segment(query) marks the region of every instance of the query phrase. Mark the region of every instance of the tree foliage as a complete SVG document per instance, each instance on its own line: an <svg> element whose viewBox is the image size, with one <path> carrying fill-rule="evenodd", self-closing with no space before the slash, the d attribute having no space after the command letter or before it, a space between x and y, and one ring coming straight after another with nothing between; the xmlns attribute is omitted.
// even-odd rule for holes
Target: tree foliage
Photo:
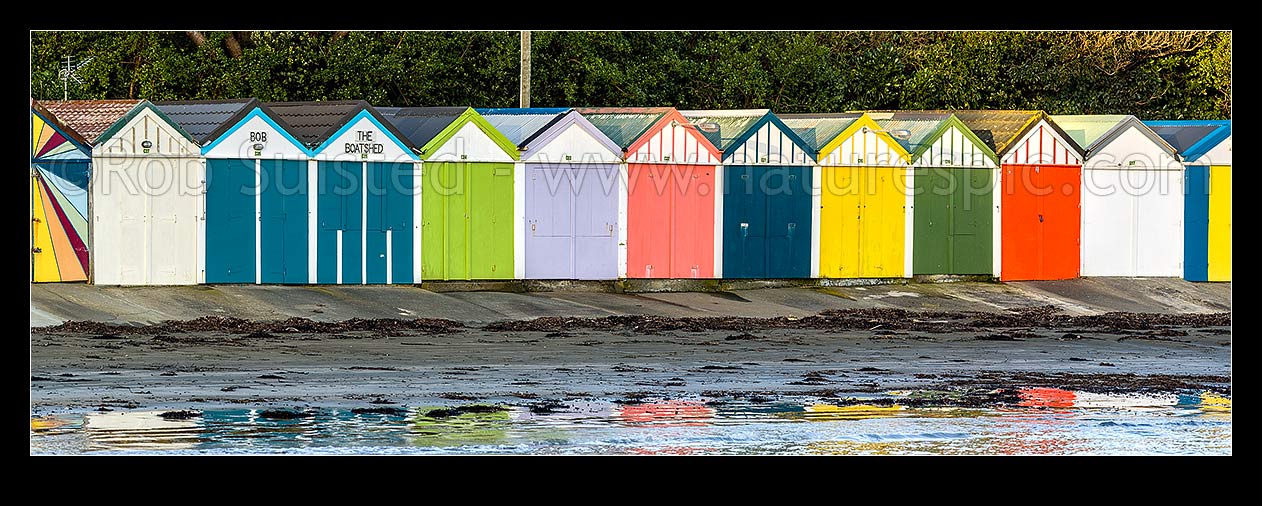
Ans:
<svg viewBox="0 0 1262 506"><path fill-rule="evenodd" d="M1225 32L535 32L533 36L532 106L674 106L682 108L770 108L779 112L831 112L860 109L933 109L944 108L1043 109L1056 114L1132 114L1145 118L1202 119L1231 117L1231 35ZM62 98L58 68L66 56L95 59L78 72L84 83L70 85L70 98L144 98L156 100L256 97L265 101L363 99L378 105L509 107L517 105L519 40L517 32L33 32L31 43L31 93L40 100Z"/></svg>

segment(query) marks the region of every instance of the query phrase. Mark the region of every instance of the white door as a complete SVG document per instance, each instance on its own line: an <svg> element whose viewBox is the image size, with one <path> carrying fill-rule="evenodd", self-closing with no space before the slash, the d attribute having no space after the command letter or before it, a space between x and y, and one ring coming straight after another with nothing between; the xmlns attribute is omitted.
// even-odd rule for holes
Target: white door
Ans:
<svg viewBox="0 0 1262 506"><path fill-rule="evenodd" d="M119 170L126 179L134 184L129 188L115 186L108 197L112 203L118 207L120 214L113 248L116 252L119 275L115 284L126 285L146 284L147 279L148 249L148 208L150 199L140 177L142 164L138 160ZM109 228L111 224L103 224L102 228Z"/></svg>
<svg viewBox="0 0 1262 506"><path fill-rule="evenodd" d="M1143 188L1138 188L1137 205L1136 249L1138 254L1135 276L1174 277L1182 276L1183 238L1183 177L1180 171L1161 171L1147 170L1145 176L1152 183ZM1138 181L1138 175L1131 179Z"/></svg>
<svg viewBox="0 0 1262 506"><path fill-rule="evenodd" d="M1084 177L1082 204L1082 276L1133 276L1135 272L1135 259L1136 251L1134 227L1136 207L1132 189L1128 185L1123 171L1087 169L1083 171Z"/></svg>

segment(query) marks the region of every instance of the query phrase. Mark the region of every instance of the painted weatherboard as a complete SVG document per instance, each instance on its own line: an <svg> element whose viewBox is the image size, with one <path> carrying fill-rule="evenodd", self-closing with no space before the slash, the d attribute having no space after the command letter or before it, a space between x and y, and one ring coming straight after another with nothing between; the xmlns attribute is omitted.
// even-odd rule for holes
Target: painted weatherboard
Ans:
<svg viewBox="0 0 1262 506"><path fill-rule="evenodd" d="M911 276L911 228L908 222L911 199L907 181L910 153L864 112L828 115L781 115L782 119L809 143L813 138L819 149L816 159L822 167L819 206L819 276L826 278L897 278Z"/></svg>
<svg viewBox="0 0 1262 506"><path fill-rule="evenodd" d="M723 154L723 165L720 169L723 190L720 226L721 271L724 278L806 278L811 276L812 242L812 199L814 158L811 147L770 111L764 110L727 110L681 111Z"/></svg>
<svg viewBox="0 0 1262 506"><path fill-rule="evenodd" d="M150 102L142 101L100 136L93 147L93 175L91 182L92 222L92 282L103 285L185 285L201 283L201 234L205 172L198 144Z"/></svg>
<svg viewBox="0 0 1262 506"><path fill-rule="evenodd" d="M715 212L722 207L716 196L721 190L716 174L721 158L720 151L674 108L585 108L578 111L620 147L627 161L626 248L626 278L711 278L720 275L716 271L716 237L721 237Z"/></svg>
<svg viewBox="0 0 1262 506"><path fill-rule="evenodd" d="M355 107L332 133L326 135L311 152L317 166L314 179L315 199L308 199L308 206L314 205L316 222L314 240L315 277L319 284L410 284L419 282L416 270L419 234L417 216L419 171L416 154L396 130L387 125L388 121L364 103ZM309 174L305 184L310 185L312 181ZM304 181L295 181L295 186L302 186Z"/></svg>
<svg viewBox="0 0 1262 506"><path fill-rule="evenodd" d="M517 147L473 109L465 107L437 107L433 108L382 108L384 115L414 149L420 153L421 165L421 278L428 280L514 279L515 275L515 233L516 197L515 164L518 159Z"/></svg>
<svg viewBox="0 0 1262 506"><path fill-rule="evenodd" d="M960 110L952 112L1000 157L1000 280L1050 280L1076 278L1080 273L1081 195L1083 150L1041 111L992 111Z"/></svg>
<svg viewBox="0 0 1262 506"><path fill-rule="evenodd" d="M517 145L522 157L516 170L524 172L524 214L520 228L523 274L526 279L616 279L619 275L619 202L624 199L619 173L622 149L573 109L487 109L477 111L494 127Z"/></svg>
<svg viewBox="0 0 1262 506"><path fill-rule="evenodd" d="M1177 152L1159 136L1133 116L1117 115L1057 115L1051 117L1061 129L1088 152L1083 168L1082 207L1081 276L1181 276L1183 271L1184 173Z"/></svg>
<svg viewBox="0 0 1262 506"><path fill-rule="evenodd" d="M224 131L211 136L203 149L207 173L206 212L205 279L207 283L244 283L299 284L316 282L311 274L311 248L314 244L310 224L314 211L311 190L315 172L311 166L307 148L280 123L265 105L247 104L242 107L243 115L228 122Z"/></svg>
<svg viewBox="0 0 1262 506"><path fill-rule="evenodd" d="M31 191L31 282L54 282L87 281L90 273L88 187L91 171L91 152L86 141L68 127L59 123L55 117L36 102L32 101L31 119L32 145L30 173Z"/></svg>
<svg viewBox="0 0 1262 506"><path fill-rule="evenodd" d="M894 112L890 113L870 113L886 131L906 131L907 139L899 139L911 153L913 202L912 209L913 236L912 273L918 275L998 275L994 260L997 255L997 243L992 225L998 220L998 204L994 198L994 185L999 176L997 157L992 150L951 113L917 112Z"/></svg>
<svg viewBox="0 0 1262 506"><path fill-rule="evenodd" d="M1231 182L1232 148L1230 120L1181 120L1177 121L1146 121L1147 125L1178 151L1183 158L1185 169L1184 229L1183 242L1184 267L1183 278L1193 281L1231 281Z"/></svg>

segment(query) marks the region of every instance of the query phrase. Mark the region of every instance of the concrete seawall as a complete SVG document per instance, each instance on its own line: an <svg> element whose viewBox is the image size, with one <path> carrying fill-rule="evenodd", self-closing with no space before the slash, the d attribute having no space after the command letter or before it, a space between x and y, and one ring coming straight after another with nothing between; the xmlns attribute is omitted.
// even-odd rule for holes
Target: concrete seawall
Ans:
<svg viewBox="0 0 1262 506"><path fill-rule="evenodd" d="M828 309L884 307L932 311L999 311L1020 307L1054 305L1071 314L1095 314L1113 311L1164 313L1203 313L1231 310L1231 283L1192 283L1173 278L1086 278L1070 280L999 283L980 282L924 283L903 281L865 286L819 286L814 283L786 281L759 282L703 281L663 282L564 282L430 283L420 286L287 286L231 285L162 287L114 287L79 284L31 284L31 327L54 325L70 319L120 323L145 323L214 315L266 320L304 317L323 322L354 318L444 318L475 323L546 316L577 316L594 317L623 314L648 314L668 316L806 316Z"/></svg>

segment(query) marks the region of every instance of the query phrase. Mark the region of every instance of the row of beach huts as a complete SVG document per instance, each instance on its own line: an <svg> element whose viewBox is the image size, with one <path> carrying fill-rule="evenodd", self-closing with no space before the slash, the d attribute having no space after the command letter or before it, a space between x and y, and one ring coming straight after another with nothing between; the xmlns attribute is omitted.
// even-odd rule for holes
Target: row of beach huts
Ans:
<svg viewBox="0 0 1262 506"><path fill-rule="evenodd" d="M407 284L444 280L677 278L904 278L923 275L989 276L1004 280L1044 280L1094 276L1182 277L1194 281L1231 281L1231 120L1143 121L1128 115L1060 115L1014 110L872 111L820 114L775 114L768 110L678 110L672 107L477 109L466 107L375 107L363 101L263 103L255 99L201 101L93 100L31 101L31 281L88 282L102 285L281 284Z"/></svg>

